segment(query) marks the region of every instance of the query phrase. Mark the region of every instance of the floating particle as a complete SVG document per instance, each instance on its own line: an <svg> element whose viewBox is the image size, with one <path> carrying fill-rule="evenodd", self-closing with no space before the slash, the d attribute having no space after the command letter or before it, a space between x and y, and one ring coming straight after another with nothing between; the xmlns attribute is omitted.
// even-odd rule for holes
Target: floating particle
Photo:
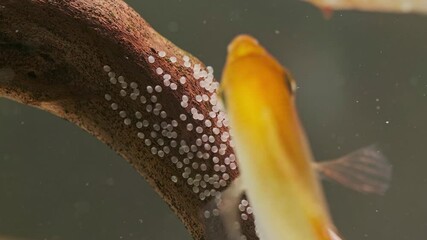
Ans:
<svg viewBox="0 0 427 240"><path fill-rule="evenodd" d="M179 80L181 84L185 84L186 82L186 78L185 77L181 77L180 80Z"/></svg>
<svg viewBox="0 0 427 240"><path fill-rule="evenodd" d="M150 55L148 58L148 62L150 63L154 63L155 62L155 58L154 57Z"/></svg>
<svg viewBox="0 0 427 240"><path fill-rule="evenodd" d="M170 60L172 63L176 63L177 62L177 58L173 56L171 58L170 56Z"/></svg>

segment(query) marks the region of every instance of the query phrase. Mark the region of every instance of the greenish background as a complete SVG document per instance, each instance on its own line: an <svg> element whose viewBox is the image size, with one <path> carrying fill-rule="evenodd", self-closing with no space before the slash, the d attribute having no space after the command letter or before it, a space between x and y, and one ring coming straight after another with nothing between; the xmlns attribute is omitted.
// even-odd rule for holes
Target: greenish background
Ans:
<svg viewBox="0 0 427 240"><path fill-rule="evenodd" d="M369 196L356 193L331 183L325 183L325 189L333 216L337 226L347 240L418 240L427 239L427 158L427 16L381 14L350 12L335 13L331 20L325 20L317 9L300 1L272 0L268 1L246 0L127 0L156 29L173 42L215 68L218 79L224 62L227 44L234 36L241 33L251 33L291 70L299 86L297 104L315 155L319 159L333 158L372 143L379 143L394 166L394 174L391 190L383 197ZM146 183L128 164L107 147L79 128L47 113L0 98L0 235L18 236L36 240L106 239L185 240L190 238L184 227Z"/></svg>

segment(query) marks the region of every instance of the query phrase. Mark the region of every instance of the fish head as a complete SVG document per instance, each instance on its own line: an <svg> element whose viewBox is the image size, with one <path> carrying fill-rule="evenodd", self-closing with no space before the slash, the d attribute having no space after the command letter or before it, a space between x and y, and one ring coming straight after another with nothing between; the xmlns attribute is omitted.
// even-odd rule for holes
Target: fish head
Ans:
<svg viewBox="0 0 427 240"><path fill-rule="evenodd" d="M266 49L261 46L256 39L248 35L239 35L228 45L228 54L222 77L219 93L225 107L227 109L233 98L240 106L242 102L251 102L254 100L263 103L262 99L265 99L266 95L273 92L286 97L292 102L294 98L294 93L296 89L296 85L294 80L288 71L272 56L268 53Z"/></svg>

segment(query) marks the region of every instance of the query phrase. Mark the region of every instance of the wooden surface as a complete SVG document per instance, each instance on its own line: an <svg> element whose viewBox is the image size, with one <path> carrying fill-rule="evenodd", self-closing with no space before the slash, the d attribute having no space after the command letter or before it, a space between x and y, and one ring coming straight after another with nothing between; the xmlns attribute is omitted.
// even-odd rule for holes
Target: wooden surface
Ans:
<svg viewBox="0 0 427 240"><path fill-rule="evenodd" d="M131 164L154 188L180 218L195 239L203 239L204 225L200 218L201 210L211 195L224 189L237 174L233 151L230 145L226 123L212 98L215 88L208 70L195 58L177 47L157 33L133 10L121 0L0 0L0 96L42 109L76 124L112 148ZM248 216L247 228L252 229L252 217ZM257 239L251 230L248 239ZM179 80L183 77L187 78L184 84ZM188 102L183 101L184 95L188 97ZM140 99L143 95L147 102Z"/></svg>

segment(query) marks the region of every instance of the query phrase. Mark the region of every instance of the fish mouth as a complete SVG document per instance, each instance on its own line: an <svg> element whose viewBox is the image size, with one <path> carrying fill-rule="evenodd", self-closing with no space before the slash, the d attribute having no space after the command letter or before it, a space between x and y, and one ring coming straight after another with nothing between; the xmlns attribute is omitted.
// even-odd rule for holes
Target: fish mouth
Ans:
<svg viewBox="0 0 427 240"><path fill-rule="evenodd" d="M260 52L262 49L258 42L255 38L251 36L246 34L242 34L235 37L228 47L228 53L234 58L243 57L247 55L252 54L256 52Z"/></svg>

